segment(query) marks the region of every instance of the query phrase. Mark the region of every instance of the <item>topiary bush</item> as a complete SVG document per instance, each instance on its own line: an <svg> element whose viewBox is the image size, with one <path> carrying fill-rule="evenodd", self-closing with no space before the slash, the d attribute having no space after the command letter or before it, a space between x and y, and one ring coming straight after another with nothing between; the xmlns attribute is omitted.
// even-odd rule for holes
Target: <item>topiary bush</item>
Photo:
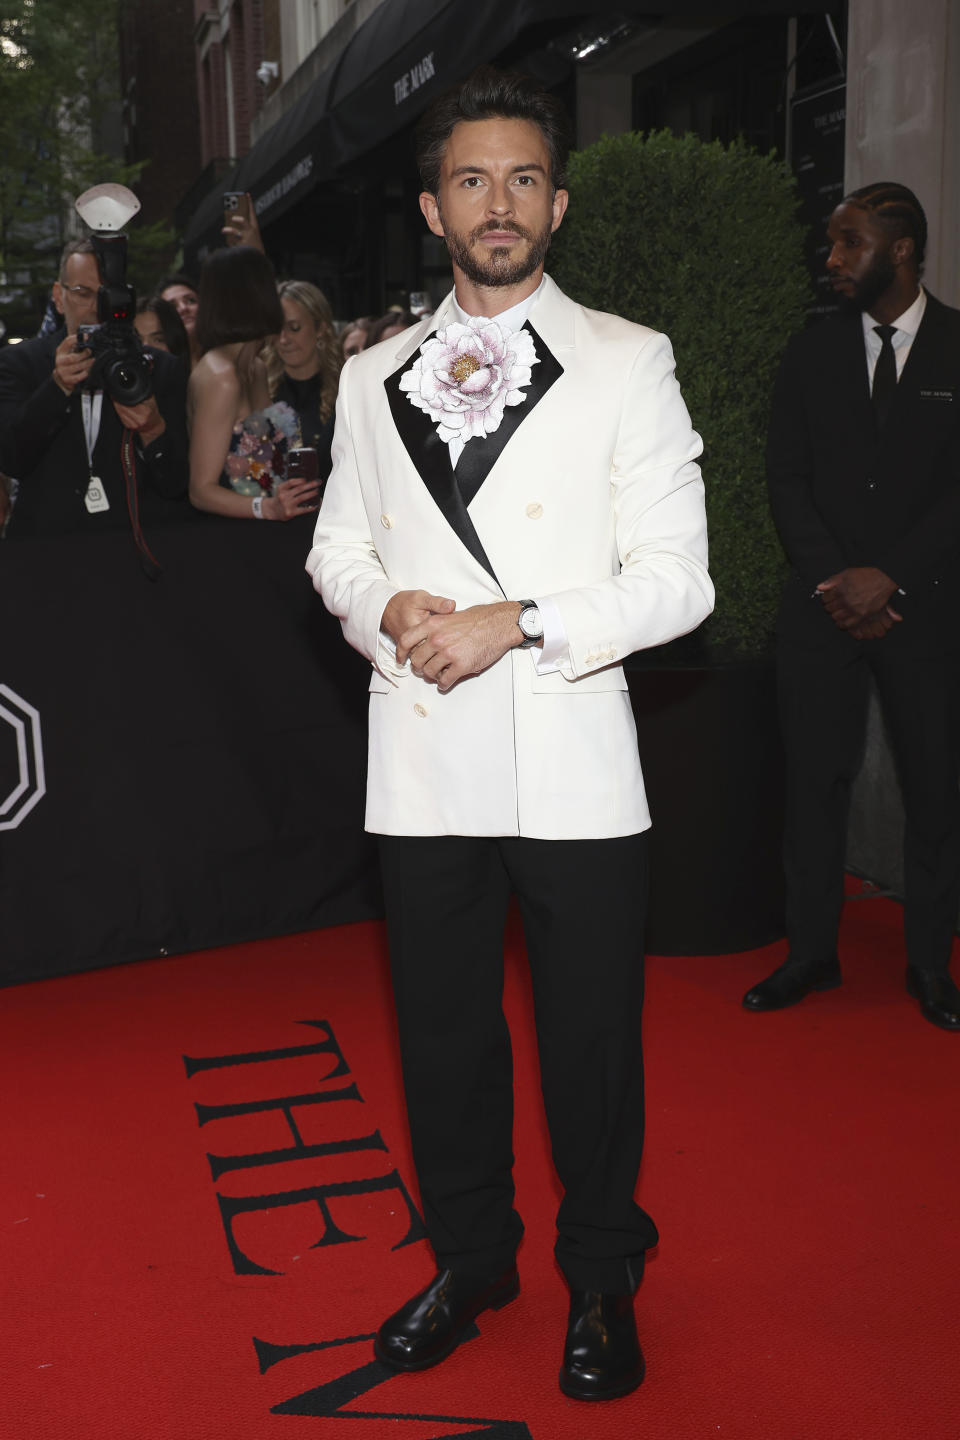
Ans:
<svg viewBox="0 0 960 1440"><path fill-rule="evenodd" d="M764 450L771 392L777 364L789 335L802 326L811 288L802 253L804 232L796 217L798 201L792 177L781 162L738 141L726 146L662 132L608 136L572 156L569 174L570 206L550 253L549 269L559 285L573 298L591 308L610 311L665 332L673 343L679 380L695 427L703 438L711 572L717 591L716 610L700 631L714 654L759 655L769 648L785 562L768 507L764 474Z"/></svg>

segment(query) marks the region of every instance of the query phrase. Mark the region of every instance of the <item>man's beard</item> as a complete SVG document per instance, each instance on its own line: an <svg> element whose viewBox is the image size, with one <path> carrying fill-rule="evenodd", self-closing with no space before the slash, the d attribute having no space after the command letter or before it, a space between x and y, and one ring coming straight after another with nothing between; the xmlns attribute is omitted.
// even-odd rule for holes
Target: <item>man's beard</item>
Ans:
<svg viewBox="0 0 960 1440"><path fill-rule="evenodd" d="M444 237L452 261L474 285L497 288L516 285L529 277L543 264L552 236L550 222L537 234L516 223L486 221L467 235L445 228ZM526 254L516 259L512 253L516 247L498 246L490 247L490 253L481 259L474 254L472 246L491 230L510 231L528 242Z"/></svg>
<svg viewBox="0 0 960 1440"><path fill-rule="evenodd" d="M870 312L878 300L894 283L896 276L896 268L888 253L883 253L876 256L869 268L856 283L852 296L839 296L843 308L859 312Z"/></svg>

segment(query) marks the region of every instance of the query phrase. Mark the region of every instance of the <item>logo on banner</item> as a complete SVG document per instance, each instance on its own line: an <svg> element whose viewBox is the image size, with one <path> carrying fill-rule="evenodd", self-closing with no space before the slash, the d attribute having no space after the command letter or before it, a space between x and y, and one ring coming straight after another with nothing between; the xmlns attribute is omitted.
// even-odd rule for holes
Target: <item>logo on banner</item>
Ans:
<svg viewBox="0 0 960 1440"><path fill-rule="evenodd" d="M197 1057L183 1056L187 1080L208 1081L226 1072L229 1089L216 1089L217 1103L195 1101L197 1121L236 1147L244 1133L251 1148L229 1154L206 1153L234 1275L278 1277L289 1273L284 1237L298 1233L284 1220L305 1206L310 1248L325 1254L342 1245L365 1243L395 1252L426 1238L425 1224L393 1161L379 1129L357 1136L372 1121L359 1118L365 1104L356 1077L329 1021L309 1020L297 1022L320 1036L286 1047ZM251 1337L261 1377L282 1363L280 1388L287 1396L270 1405L269 1414L359 1422L357 1433L373 1440L404 1420L458 1427L457 1434L491 1440L533 1440L524 1421L478 1418L397 1410L377 1411L373 1399L357 1410L353 1405L396 1377L396 1370L372 1356L373 1328L362 1332L282 1343ZM276 1095L283 1082L270 1080L275 1065L298 1067L292 1093ZM269 1176L291 1176L291 1165L303 1165L302 1182L289 1189ZM311 1143L304 1137L312 1118L314 1127L323 1116L327 1138ZM276 1324L278 1289L269 1290L271 1324ZM463 1339L479 1338L480 1328L472 1321ZM302 1389L308 1374L317 1382Z"/></svg>
<svg viewBox="0 0 960 1440"><path fill-rule="evenodd" d="M11 728L17 756L17 779L7 795L0 797L0 830L16 829L46 792L39 712L6 685L0 683L0 723Z"/></svg>
<svg viewBox="0 0 960 1440"><path fill-rule="evenodd" d="M254 201L254 209L259 217L297 186L310 177L313 167L313 154L309 153L304 156L276 183Z"/></svg>
<svg viewBox="0 0 960 1440"><path fill-rule="evenodd" d="M393 82L395 105L399 105L407 99L427 81L435 76L434 54L432 50L402 75L399 79Z"/></svg>

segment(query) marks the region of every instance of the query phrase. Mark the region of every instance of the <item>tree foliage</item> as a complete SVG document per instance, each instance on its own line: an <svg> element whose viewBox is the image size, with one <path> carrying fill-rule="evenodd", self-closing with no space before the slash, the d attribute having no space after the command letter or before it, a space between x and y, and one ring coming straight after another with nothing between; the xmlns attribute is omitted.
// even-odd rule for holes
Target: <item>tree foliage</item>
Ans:
<svg viewBox="0 0 960 1440"><path fill-rule="evenodd" d="M125 165L120 158L120 94L118 48L118 0L0 0L0 277L0 306L4 313L39 316L55 273L58 252L73 230L73 199L92 184L110 181L133 185L142 167ZM156 268L152 258L170 244L171 232L164 224L138 228L135 220L130 233L130 273L135 284L139 275L151 284Z"/></svg>
<svg viewBox="0 0 960 1440"><path fill-rule="evenodd" d="M551 272L570 296L592 308L614 312L668 334L675 350L678 378L695 427L702 435L712 575L717 589L717 606L703 633L712 646L742 653L761 653L769 642L785 563L766 501L764 451L771 390L778 359L790 334L802 326L809 293L793 179L781 163L737 141L727 146L665 132L608 136L573 156L570 169L571 204L551 252Z"/></svg>

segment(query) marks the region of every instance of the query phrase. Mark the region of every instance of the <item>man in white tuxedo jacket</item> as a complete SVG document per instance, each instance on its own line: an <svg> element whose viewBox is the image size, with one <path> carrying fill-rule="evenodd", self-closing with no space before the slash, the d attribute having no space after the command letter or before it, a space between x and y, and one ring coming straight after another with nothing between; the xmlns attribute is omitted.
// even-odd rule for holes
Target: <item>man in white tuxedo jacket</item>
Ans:
<svg viewBox="0 0 960 1440"><path fill-rule="evenodd" d="M534 988L544 1101L563 1198L557 1220L556 1258L571 1288L571 1306L560 1383L566 1394L589 1401L627 1394L644 1376L632 1301L656 1227L633 1199L644 1133L640 1034L648 813L622 659L693 629L712 609L698 438L681 398L668 339L641 326L576 305L543 272L544 255L564 213L565 121L554 99L525 80L483 69L428 110L417 134L424 218L450 249L456 286L431 318L349 361L341 377L333 460L307 569L350 643L372 662L367 827L379 836L407 1108L425 1218L438 1267L434 1280L383 1323L374 1346L379 1359L405 1371L435 1365L455 1348L478 1314L517 1295L516 1251L523 1229L512 1202L512 1053L502 1010L504 920L511 892L520 904Z"/></svg>

